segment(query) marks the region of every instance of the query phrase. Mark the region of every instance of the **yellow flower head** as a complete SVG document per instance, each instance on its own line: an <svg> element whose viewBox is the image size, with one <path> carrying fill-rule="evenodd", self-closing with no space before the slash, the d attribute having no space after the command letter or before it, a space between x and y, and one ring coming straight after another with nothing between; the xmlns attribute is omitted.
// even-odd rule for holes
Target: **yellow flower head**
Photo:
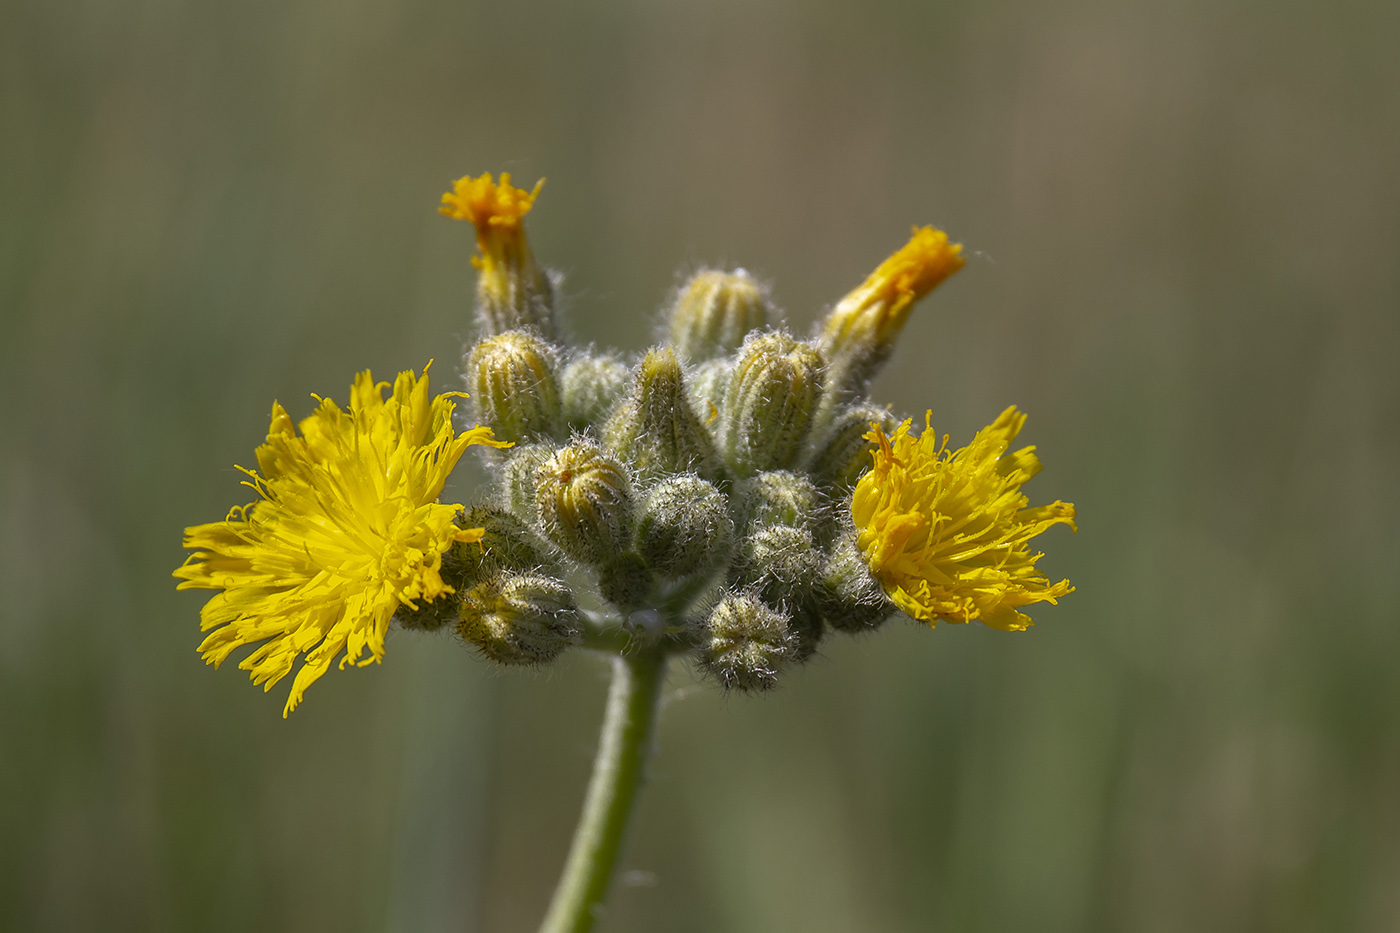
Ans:
<svg viewBox="0 0 1400 933"><path fill-rule="evenodd" d="M480 255L471 259L479 271L477 312L484 334L493 335L524 327L536 328L546 339L554 339L552 287L548 277L535 261L524 232L524 217L530 211L543 183L543 178L529 191L513 187L508 173L501 173L499 184L487 172L478 178L464 177L454 182L454 190L442 195L441 213L454 219L471 221L475 227Z"/></svg>
<svg viewBox="0 0 1400 933"><path fill-rule="evenodd" d="M1022 631L1033 623L1018 607L1041 601L1053 602L1074 590L1067 579L1053 585L1034 565L1042 555L1031 551L1029 540L1056 523L1076 527L1074 505L1060 502L1031 509L1020 487L1042 468L1032 446L1007 454L1026 417L1013 406L1005 410L993 424L978 432L970 445L952 452L927 425L921 436L913 436L907 420L888 438L877 424L866 437L875 445L873 468L860 479L853 494L852 512L857 531L857 546L871 572L899 608L922 621L966 622L975 619L1000 630Z"/></svg>
<svg viewBox="0 0 1400 933"><path fill-rule="evenodd" d="M950 244L947 234L931 227L914 228L909 242L879 265L862 284L843 298L826 318L821 336L822 348L832 355L852 346L890 347L900 332L914 303L926 295L945 279L963 267L962 244Z"/></svg>
<svg viewBox="0 0 1400 933"><path fill-rule="evenodd" d="M387 629L396 608L453 592L439 574L442 554L457 541L479 541L483 529L459 529L453 522L461 507L436 502L447 477L468 445L510 446L494 440L489 428L478 427L457 435L452 426L455 392L429 398L426 370L420 379L411 371L400 373L387 400L368 370L359 374L352 386L348 413L327 398L295 429L284 407L274 403L267 442L255 452L261 472L240 468L261 500L232 510L224 521L187 527L184 546L195 551L175 573L181 588L219 589L201 610L201 629L210 632L198 649L216 667L241 645L263 643L238 665L267 690L290 672L299 655L305 654L284 709L284 718L344 648L340 666L380 661Z"/></svg>
<svg viewBox="0 0 1400 933"><path fill-rule="evenodd" d="M463 177L454 181L454 190L442 195L439 212L454 219L471 221L476 228L478 244L482 256L472 260L479 269L486 269L493 265L522 260L528 248L523 231L523 221L545 181L541 178L529 192L510 185L510 173L502 173L497 184L489 172L477 178Z"/></svg>

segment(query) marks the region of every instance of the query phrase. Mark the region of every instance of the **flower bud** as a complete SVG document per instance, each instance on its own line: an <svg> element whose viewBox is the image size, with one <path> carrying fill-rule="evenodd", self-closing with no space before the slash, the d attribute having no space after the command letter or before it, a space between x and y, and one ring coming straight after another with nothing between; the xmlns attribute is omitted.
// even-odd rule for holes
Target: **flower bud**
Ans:
<svg viewBox="0 0 1400 933"><path fill-rule="evenodd" d="M714 677L726 688L754 691L771 689L776 683L778 675L793 659L797 650L797 643L784 614L770 607L752 593L730 593L714 607L705 623L699 661L701 668Z"/></svg>
<svg viewBox="0 0 1400 933"><path fill-rule="evenodd" d="M670 315L671 341L683 358L698 362L729 353L741 346L747 334L767 326L771 307L766 290L742 268L732 273L706 269L696 274L681 288Z"/></svg>
<svg viewBox="0 0 1400 933"><path fill-rule="evenodd" d="M536 498L537 475L540 468L558 449L553 445L546 443L518 445L508 451L508 457L501 472L506 503L513 514L527 523L534 523L538 515Z"/></svg>
<svg viewBox="0 0 1400 933"><path fill-rule="evenodd" d="M537 665L551 662L566 648L578 643L582 621L572 592L564 581L538 574L501 576L474 586L463 595L457 631L462 638L476 647L489 659L509 665Z"/></svg>
<svg viewBox="0 0 1400 933"><path fill-rule="evenodd" d="M610 354L581 353L564 367L561 378L562 395L565 420L571 429L581 432L590 426L602 422L613 409L625 390L629 368L617 357Z"/></svg>
<svg viewBox="0 0 1400 933"><path fill-rule="evenodd" d="M557 377L557 359L553 348L537 335L528 331L514 330L482 339L472 348L466 361L466 375L479 423L492 427L499 439L518 442L543 437L557 436L562 432L563 416Z"/></svg>
<svg viewBox="0 0 1400 933"><path fill-rule="evenodd" d="M527 524L515 515L497 508L482 505L468 508L460 520L464 526L483 528L483 535L479 542L458 543L444 557L444 578L460 589L471 586L504 573L517 575L535 573L557 574L561 572L556 551Z"/></svg>
<svg viewBox="0 0 1400 933"><path fill-rule="evenodd" d="M704 477L714 477L717 467L717 458L710 435L689 404L680 364L671 348L650 350L636 369L629 396L604 429L604 442L628 462L640 479L647 480L674 473L692 472Z"/></svg>
<svg viewBox="0 0 1400 933"><path fill-rule="evenodd" d="M849 633L856 633L873 630L882 624L896 612L897 608L870 573L866 563L857 550L853 534L848 534L839 541L823 569L818 591L818 602L822 616L831 627Z"/></svg>
<svg viewBox="0 0 1400 933"><path fill-rule="evenodd" d="M815 525L820 517L821 497L815 485L806 475L787 471L766 471L736 484L734 495L737 503L741 527L769 525L784 525L799 528L809 528Z"/></svg>
<svg viewBox="0 0 1400 933"><path fill-rule="evenodd" d="M554 286L546 272L536 263L524 232L524 217L531 209L542 184L542 180L529 192L511 186L509 173L502 173L498 184L488 172L478 178L464 177L454 182L454 190L443 195L440 212L454 219L471 221L475 227L479 254L471 260L478 270L477 305L478 322L484 335L494 335L525 327L533 328L549 340L555 339L552 305Z"/></svg>
<svg viewBox="0 0 1400 933"><path fill-rule="evenodd" d="M638 551L649 566L664 576L674 578L711 571L731 546L734 523L730 517L726 499L714 485L692 474L682 474L659 482L647 493L640 515L636 537Z"/></svg>
<svg viewBox="0 0 1400 933"><path fill-rule="evenodd" d="M872 465L871 454L876 446L865 436L870 433L872 423L881 425L887 434L892 434L898 423L887 408L866 404L855 404L838 409L830 426L820 434L812 448L811 472L819 483L844 497L848 496L858 480Z"/></svg>
<svg viewBox="0 0 1400 933"><path fill-rule="evenodd" d="M599 593L609 602L623 610L624 614L638 608L643 608L654 591L655 577L642 558L634 550L613 557L599 567L597 574Z"/></svg>
<svg viewBox="0 0 1400 933"><path fill-rule="evenodd" d="M801 604L809 598L816 584L823 560L810 529L781 525L767 525L751 529L740 545L740 556L733 575L738 582L749 587L767 603L789 609Z"/></svg>
<svg viewBox="0 0 1400 933"><path fill-rule="evenodd" d="M730 356L706 361L691 369L688 387L688 396L694 411L698 413L707 427L714 427L719 420L728 388L734 369L734 361Z"/></svg>
<svg viewBox="0 0 1400 933"><path fill-rule="evenodd" d="M549 537L570 557L592 564L604 564L629 548L633 501L630 483L622 465L591 442L581 440L559 450L541 465L536 474L536 502L539 523Z"/></svg>
<svg viewBox="0 0 1400 933"><path fill-rule="evenodd" d="M719 439L729 464L740 477L790 466L802 451L821 392L822 359L817 350L782 333L770 333L749 339L742 350L726 396Z"/></svg>

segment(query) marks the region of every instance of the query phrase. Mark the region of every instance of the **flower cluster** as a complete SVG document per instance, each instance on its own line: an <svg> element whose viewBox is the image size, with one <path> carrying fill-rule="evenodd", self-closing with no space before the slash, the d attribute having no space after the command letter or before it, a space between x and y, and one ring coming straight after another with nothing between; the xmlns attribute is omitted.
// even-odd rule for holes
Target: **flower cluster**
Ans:
<svg viewBox="0 0 1400 933"><path fill-rule="evenodd" d="M475 225L478 337L462 358L476 428L454 429L455 391L430 398L425 377L401 373L388 400L366 371L352 386L349 412L324 399L297 431L280 405L247 483L261 498L219 522L188 528L185 545L195 552L176 573L181 586L218 590L203 609L204 657L216 665L243 645L258 645L239 665L268 688L289 673L300 658L286 712L339 655L342 666L379 661L390 622L418 631L451 627L486 658L504 664L540 665L575 645L625 651L641 642L689 656L724 687L761 691L813 654L828 632L867 632L900 611L923 622L979 620L999 630L1022 630L1031 624L1020 608L1072 592L1067 580L1052 584L1037 568L1030 540L1055 524L1075 525L1073 505L1030 506L1020 487L1041 469L1032 447L1008 452L1026 417L1010 407L966 447L953 450L928 427L919 435L866 398L871 380L889 357L914 303L963 266L961 248L940 231L924 227L833 307L810 340L783 327L766 287L744 271L701 270L673 295L663 340L636 360L564 343L554 317L555 277L536 264L523 225L541 187L516 189L504 175L461 178L443 198L442 214ZM496 480L472 509L437 502L447 476L469 445L479 445Z"/></svg>

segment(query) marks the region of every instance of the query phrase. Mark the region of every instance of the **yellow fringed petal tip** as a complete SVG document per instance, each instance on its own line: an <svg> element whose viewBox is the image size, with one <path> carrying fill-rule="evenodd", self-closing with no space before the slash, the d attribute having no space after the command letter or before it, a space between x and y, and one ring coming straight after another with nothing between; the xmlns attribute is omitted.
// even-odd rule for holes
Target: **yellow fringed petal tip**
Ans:
<svg viewBox="0 0 1400 933"><path fill-rule="evenodd" d="M962 244L951 244L945 232L927 226L913 229L911 239L899 250L882 262L863 283L840 301L825 321L821 341L827 348L837 350L851 343L889 344L902 328L913 305L943 281L963 267Z"/></svg>
<svg viewBox="0 0 1400 933"><path fill-rule="evenodd" d="M453 182L454 190L442 194L439 212L454 219L471 221L476 227L479 236L485 236L493 229L519 230L524 217L530 210L545 180L540 178L532 190L528 191L510 185L510 173L502 173L497 184L489 172L477 178L465 176Z"/></svg>
<svg viewBox="0 0 1400 933"><path fill-rule="evenodd" d="M857 546L872 574L899 608L914 618L934 624L939 620L958 623L978 620L991 627L1011 631L1023 630L1033 623L1019 608L1037 602L1053 602L1074 590L1067 579L1053 585L1034 565L1043 554L1030 550L1030 540L1053 525L1065 524L1076 530L1074 505L1060 501L1031 509L1020 487L1042 468L1032 446L1007 453L1027 417L1013 406L1005 410L993 424L978 432L970 445L952 452L927 425L922 435L915 437L907 420L888 438L877 424L866 437L875 445L872 467L855 486L851 508L857 531Z"/></svg>
<svg viewBox="0 0 1400 933"><path fill-rule="evenodd" d="M175 573L180 588L218 589L201 610L201 630L209 632L198 650L216 667L241 645L262 644L238 665L267 690L287 675L303 654L284 711L284 718L343 650L339 666L381 661L389 621L400 604L414 609L418 600L431 601L454 590L440 576L442 554L456 542L480 541L483 529L459 529L454 521L462 506L437 503L447 477L468 445L511 446L493 439L491 429L479 426L458 434L452 426L455 392L429 397L426 366L422 378L409 371L399 374L387 398L368 370L359 374L351 388L348 412L327 398L295 429L284 407L274 402L267 442L256 450L259 471L241 468L260 500L232 510L224 521L187 527L184 547L195 551Z"/></svg>

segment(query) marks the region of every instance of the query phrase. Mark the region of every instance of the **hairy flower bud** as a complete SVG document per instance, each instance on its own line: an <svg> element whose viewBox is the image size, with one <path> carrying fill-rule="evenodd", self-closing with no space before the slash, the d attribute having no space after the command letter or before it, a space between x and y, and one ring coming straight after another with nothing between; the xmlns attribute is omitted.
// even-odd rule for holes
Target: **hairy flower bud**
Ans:
<svg viewBox="0 0 1400 933"><path fill-rule="evenodd" d="M625 390L629 369L616 355L584 352L572 359L563 369L561 383L565 420L571 429L581 432L605 419L615 406Z"/></svg>
<svg viewBox="0 0 1400 933"><path fill-rule="evenodd" d="M586 563L603 564L629 549L633 504L633 496L626 472L619 462L587 440L576 442L559 450L536 470L536 502L539 524L553 541L568 555Z"/></svg>
<svg viewBox="0 0 1400 933"><path fill-rule="evenodd" d="M582 620L572 592L564 581L538 574L500 576L472 587L462 597L457 631L462 638L476 647L489 659L509 665L538 665L553 661L564 649L578 643Z"/></svg>
<svg viewBox="0 0 1400 933"><path fill-rule="evenodd" d="M754 691L770 690L776 683L778 675L795 657L798 646L785 615L769 606L752 593L729 593L714 607L704 625L703 640L700 656L700 667L727 688Z"/></svg>
<svg viewBox="0 0 1400 933"><path fill-rule="evenodd" d="M809 599L817 581L823 558L810 529L781 525L769 525L752 528L742 542L738 561L733 576L737 583L750 587L766 602L789 609L802 604Z"/></svg>
<svg viewBox="0 0 1400 933"><path fill-rule="evenodd" d="M721 446L735 474L746 477L761 471L786 468L794 462L804 446L821 392L822 356L813 348L782 333L770 333L749 339L742 350L725 399L720 436Z"/></svg>
<svg viewBox="0 0 1400 933"><path fill-rule="evenodd" d="M508 451L508 456L501 471L501 486L507 506L512 513L527 523L534 523L539 515L536 500L537 475L541 466L554 455L558 448L549 442L516 446Z"/></svg>
<svg viewBox="0 0 1400 933"><path fill-rule="evenodd" d="M698 362L729 353L741 346L747 334L767 326L771 308L766 290L742 268L732 273L706 269L696 274L681 288L670 315L670 333L672 343L683 357Z"/></svg>
<svg viewBox="0 0 1400 933"><path fill-rule="evenodd" d="M728 357L705 361L689 371L688 396L695 411L707 426L714 426L719 420L727 391L734 369L734 360Z"/></svg>
<svg viewBox="0 0 1400 933"><path fill-rule="evenodd" d="M862 474L872 467L871 453L876 447L867 437L873 424L878 424L888 433L892 433L898 424L888 409L870 404L855 404L838 409L831 424L817 437L812 447L810 470L820 484L844 498L849 494Z"/></svg>
<svg viewBox="0 0 1400 933"><path fill-rule="evenodd" d="M685 474L662 480L648 491L639 517L636 538L638 552L648 565L664 576L675 578L711 571L729 549L733 535L733 522L730 517L726 499L714 485L692 474Z"/></svg>
<svg viewBox="0 0 1400 933"><path fill-rule="evenodd" d="M515 442L562 434L563 414L557 376L557 359L554 349L536 334L528 331L514 330L481 339L469 352L466 362L466 375L478 421L492 427L501 439Z"/></svg>
<svg viewBox="0 0 1400 933"><path fill-rule="evenodd" d="M606 444L626 460L640 479L647 480L674 473L692 472L708 479L716 474L717 460L712 438L689 404L680 364L670 347L650 350L636 369L630 395L609 422L603 432Z"/></svg>
<svg viewBox="0 0 1400 933"><path fill-rule="evenodd" d="M806 475L787 471L766 471L736 484L734 495L741 526L783 525L801 528L811 528L820 517L821 498L817 488Z"/></svg>
<svg viewBox="0 0 1400 933"><path fill-rule="evenodd" d="M557 574L561 572L557 552L531 527L514 514L491 506L480 505L467 509L460 521L484 529L480 542L458 543L450 553L451 564L444 558L444 572L453 572L452 583L457 587L470 586L503 573L521 574L532 573Z"/></svg>
<svg viewBox="0 0 1400 933"><path fill-rule="evenodd" d="M853 533L849 533L838 542L823 569L817 592L821 615L831 627L851 634L875 629L897 612L897 608L870 573L868 567L856 547Z"/></svg>
<svg viewBox="0 0 1400 933"><path fill-rule="evenodd" d="M654 590L655 576L642 558L634 550L615 556L599 567L597 572L598 588L602 597L625 612L644 607Z"/></svg>

